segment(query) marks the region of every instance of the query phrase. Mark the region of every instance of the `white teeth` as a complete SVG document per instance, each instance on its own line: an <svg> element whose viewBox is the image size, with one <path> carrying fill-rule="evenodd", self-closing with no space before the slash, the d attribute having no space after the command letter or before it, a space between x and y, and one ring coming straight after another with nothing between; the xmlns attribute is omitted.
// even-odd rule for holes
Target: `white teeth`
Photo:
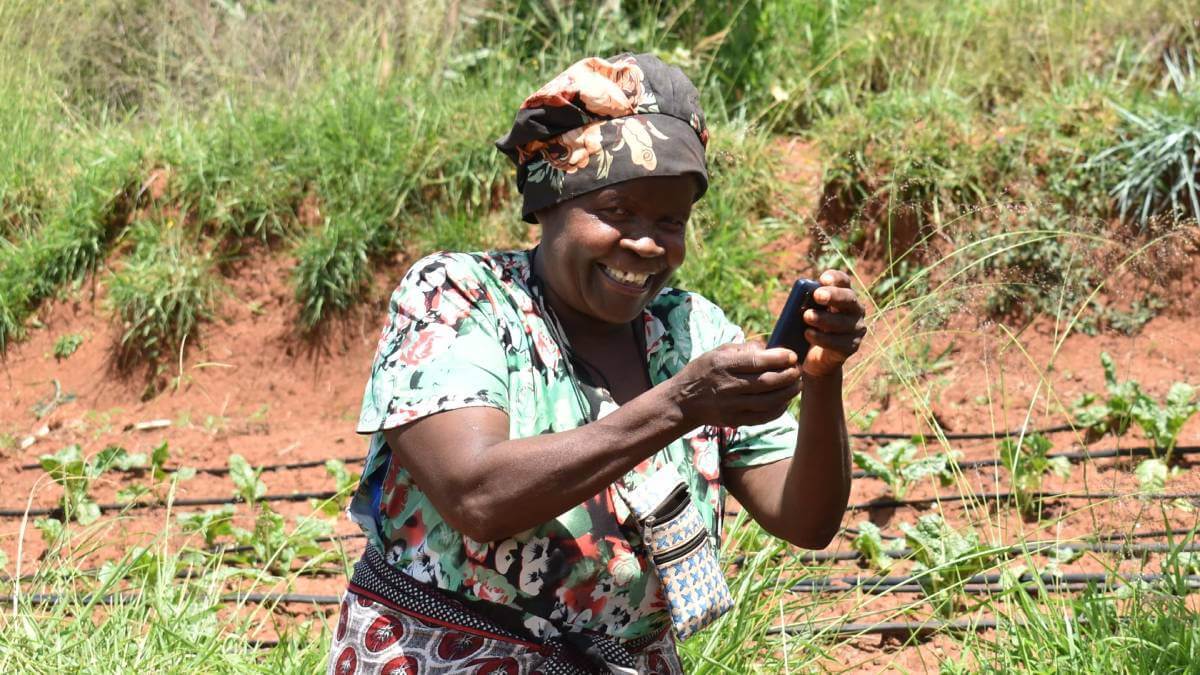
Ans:
<svg viewBox="0 0 1200 675"><path fill-rule="evenodd" d="M602 265L602 269L612 278L622 283L638 286L643 286L647 281L651 275L644 273L625 272L617 269Z"/></svg>

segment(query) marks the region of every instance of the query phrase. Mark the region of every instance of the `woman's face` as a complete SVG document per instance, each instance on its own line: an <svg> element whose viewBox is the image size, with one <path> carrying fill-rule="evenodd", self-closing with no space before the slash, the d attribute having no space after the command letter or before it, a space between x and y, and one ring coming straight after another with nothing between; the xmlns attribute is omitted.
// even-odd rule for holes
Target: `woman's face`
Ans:
<svg viewBox="0 0 1200 675"><path fill-rule="evenodd" d="M625 324L635 319L665 285L686 257L686 229L696 188L695 180L688 176L666 176L637 179L608 186L550 207L537 214L543 233L539 249L539 273L548 285L553 298L573 312L610 324Z"/></svg>

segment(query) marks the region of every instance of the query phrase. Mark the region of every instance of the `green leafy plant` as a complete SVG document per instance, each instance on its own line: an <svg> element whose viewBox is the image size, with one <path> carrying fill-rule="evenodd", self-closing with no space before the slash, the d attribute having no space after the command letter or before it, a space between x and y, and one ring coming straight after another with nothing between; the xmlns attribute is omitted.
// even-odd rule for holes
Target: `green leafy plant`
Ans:
<svg viewBox="0 0 1200 675"><path fill-rule="evenodd" d="M1135 400L1142 395L1139 384L1132 380L1121 382L1117 381L1115 363L1108 353L1102 351L1100 358L1104 373L1107 393L1107 398L1101 403L1097 403L1098 397L1090 392L1085 394L1074 404L1074 414L1077 425L1085 429L1089 441L1094 441L1108 433L1118 436L1125 435L1133 419L1132 412Z"/></svg>
<svg viewBox="0 0 1200 675"><path fill-rule="evenodd" d="M206 548L213 548L221 537L232 536L234 532L232 523L235 512L233 505L225 505L219 509L179 515L178 520L184 533L191 534L198 534L204 539Z"/></svg>
<svg viewBox="0 0 1200 675"><path fill-rule="evenodd" d="M1090 440L1109 432L1118 435L1125 434L1131 423L1136 422L1151 443L1155 457L1162 457L1170 464L1178 439L1179 432L1189 419L1200 410L1200 401L1196 400L1196 389L1187 383L1177 382L1172 384L1163 403L1158 403L1142 391L1138 382L1131 380L1118 382L1112 358L1106 352L1100 356L1109 397L1103 403L1097 404L1095 395L1085 394L1075 405L1076 422L1086 429Z"/></svg>
<svg viewBox="0 0 1200 675"><path fill-rule="evenodd" d="M1044 477L1049 473L1065 478L1069 477L1071 470L1069 461L1064 457L1046 457L1053 445L1049 439L1039 434L1029 434L1018 439L1008 438L1001 441L999 451L1001 463L1010 473L1011 487L1017 507L1023 514L1030 515L1036 512L1041 502L1039 495Z"/></svg>
<svg viewBox="0 0 1200 675"><path fill-rule="evenodd" d="M1170 478L1180 473L1181 469L1177 467L1171 467L1165 459L1157 458L1149 458L1139 463L1134 472L1137 479L1140 491L1153 494L1163 492L1167 482Z"/></svg>
<svg viewBox="0 0 1200 675"><path fill-rule="evenodd" d="M1135 399L1132 410L1132 416L1152 443L1156 456L1160 456L1170 465L1178 439L1179 432L1187 421L1200 410L1200 401L1195 400L1196 390L1189 384L1177 382L1170 387L1164 403L1160 405L1147 396L1141 394Z"/></svg>
<svg viewBox="0 0 1200 675"><path fill-rule="evenodd" d="M963 533L950 527L939 514L929 514L919 518L915 526L903 522L899 526L914 556L913 573L938 614L948 617L963 604L959 592L963 584L971 577L989 568L997 558L995 549L982 545L977 533L969 528Z"/></svg>
<svg viewBox="0 0 1200 675"><path fill-rule="evenodd" d="M883 539L880 529L873 523L869 521L862 521L857 526L858 534L851 543L852 548L862 554L869 566L885 574L890 571L895 561L893 556L899 553L904 547L904 539Z"/></svg>
<svg viewBox="0 0 1200 675"><path fill-rule="evenodd" d="M67 521L74 519L84 526L93 522L100 516L99 505L92 500L89 494L91 483L112 467L124 470L146 466L147 458L143 453L131 454L119 446L109 446L90 458L85 458L79 445L74 443L54 454L45 454L39 457L39 464L63 490L59 505Z"/></svg>
<svg viewBox="0 0 1200 675"><path fill-rule="evenodd" d="M58 337L53 347L53 354L56 360L60 361L68 358L76 352L83 342L83 335L76 333L69 333Z"/></svg>
<svg viewBox="0 0 1200 675"><path fill-rule="evenodd" d="M230 476L235 486L234 495L249 504L255 504L267 493L267 487L260 477L263 470L261 468L255 469L239 454L230 454L229 461Z"/></svg>
<svg viewBox="0 0 1200 675"><path fill-rule="evenodd" d="M954 468L962 452L955 451L918 457L923 439L919 436L915 436L910 439L902 439L891 442L879 448L875 457L863 452L856 451L852 453L854 463L862 469L867 475L885 481L896 499L902 499L911 485L930 477L936 477L943 486L952 485L954 478Z"/></svg>

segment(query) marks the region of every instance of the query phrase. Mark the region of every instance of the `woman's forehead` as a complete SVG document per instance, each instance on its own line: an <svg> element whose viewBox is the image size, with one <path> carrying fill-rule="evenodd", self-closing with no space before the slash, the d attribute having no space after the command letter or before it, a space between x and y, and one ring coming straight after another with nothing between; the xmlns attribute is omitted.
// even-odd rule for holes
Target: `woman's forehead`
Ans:
<svg viewBox="0 0 1200 675"><path fill-rule="evenodd" d="M694 178L686 176L650 177L626 181L603 187L593 192L580 196L595 201L615 201L630 202L664 210L689 211L698 186Z"/></svg>

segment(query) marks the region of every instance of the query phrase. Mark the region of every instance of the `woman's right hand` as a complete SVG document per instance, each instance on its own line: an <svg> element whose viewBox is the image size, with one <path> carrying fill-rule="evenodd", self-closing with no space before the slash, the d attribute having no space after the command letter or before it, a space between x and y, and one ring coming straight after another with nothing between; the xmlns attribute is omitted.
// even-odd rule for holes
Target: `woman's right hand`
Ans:
<svg viewBox="0 0 1200 675"><path fill-rule="evenodd" d="M692 361L668 381L674 386L672 396L688 424L730 427L764 423L780 416L801 390L801 373L796 354L787 348L766 349L760 342L726 344L704 354Z"/></svg>

